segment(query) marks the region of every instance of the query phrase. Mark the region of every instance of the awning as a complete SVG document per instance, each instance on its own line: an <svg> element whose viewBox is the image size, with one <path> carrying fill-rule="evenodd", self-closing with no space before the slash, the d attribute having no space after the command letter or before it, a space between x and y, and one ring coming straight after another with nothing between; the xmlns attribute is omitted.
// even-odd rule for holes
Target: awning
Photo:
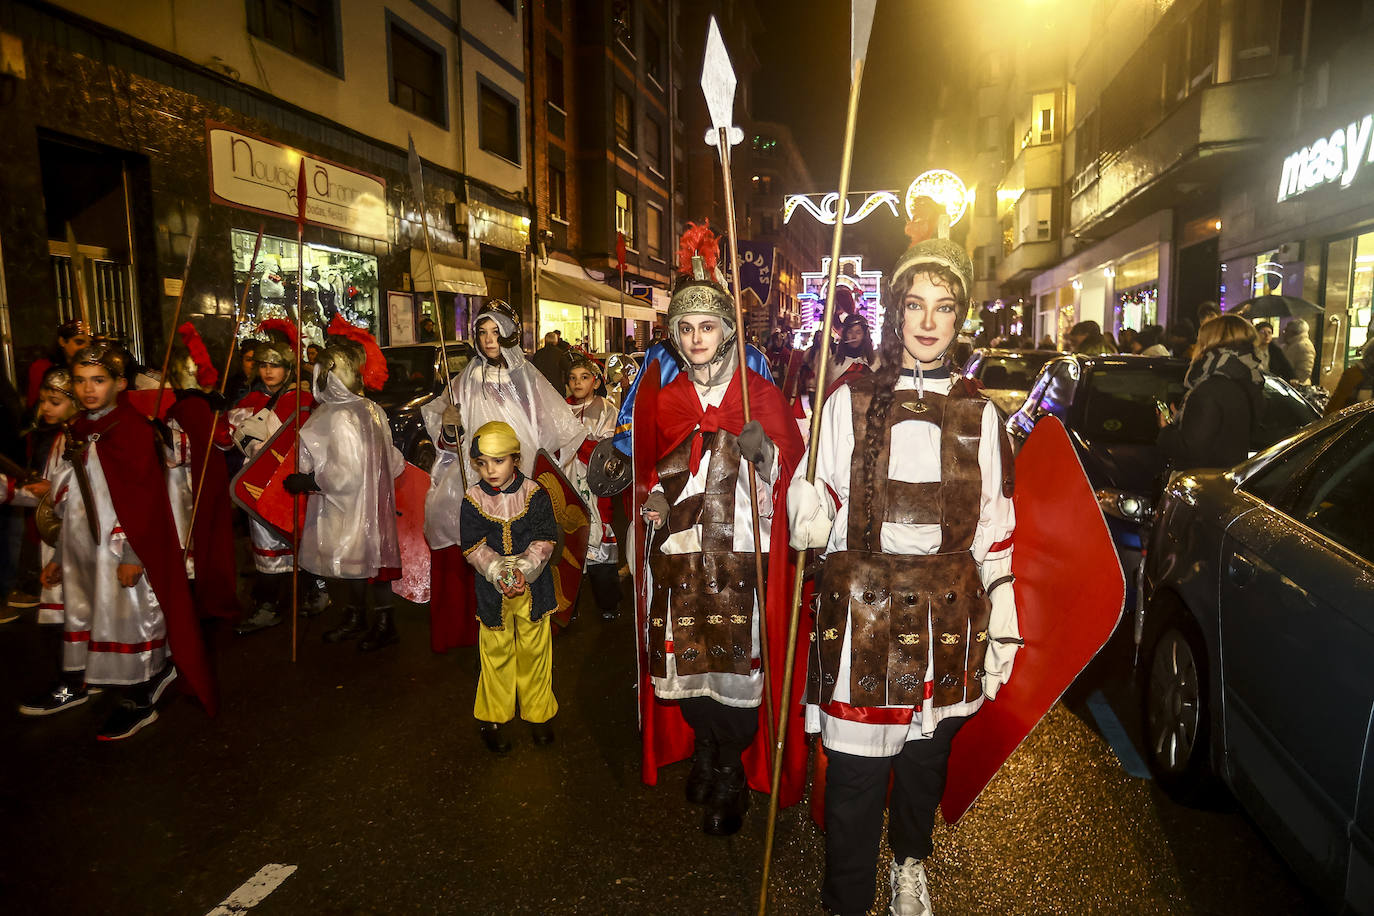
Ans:
<svg viewBox="0 0 1374 916"><path fill-rule="evenodd" d="M545 270L540 272L539 285L539 299L579 305L598 309L604 317L620 318L623 299L624 317L628 319L654 321L656 316L654 309L608 285L588 278L580 278Z"/></svg>
<svg viewBox="0 0 1374 916"><path fill-rule="evenodd" d="M467 260L436 252L432 256L438 290L467 295L487 296L487 287L484 275L479 265ZM412 247L410 251L410 270L413 289L418 292L433 292L433 287L429 274L429 262L425 250Z"/></svg>

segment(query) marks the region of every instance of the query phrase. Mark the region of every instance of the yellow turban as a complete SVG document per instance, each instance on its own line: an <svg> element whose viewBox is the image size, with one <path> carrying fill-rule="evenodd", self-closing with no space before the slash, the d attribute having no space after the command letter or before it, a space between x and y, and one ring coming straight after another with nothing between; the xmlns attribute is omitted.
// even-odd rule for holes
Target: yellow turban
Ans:
<svg viewBox="0 0 1374 916"><path fill-rule="evenodd" d="M511 425L501 421L491 421L481 426L476 432L471 440L470 453L474 460L480 455L495 458L501 458L520 452L520 443Z"/></svg>

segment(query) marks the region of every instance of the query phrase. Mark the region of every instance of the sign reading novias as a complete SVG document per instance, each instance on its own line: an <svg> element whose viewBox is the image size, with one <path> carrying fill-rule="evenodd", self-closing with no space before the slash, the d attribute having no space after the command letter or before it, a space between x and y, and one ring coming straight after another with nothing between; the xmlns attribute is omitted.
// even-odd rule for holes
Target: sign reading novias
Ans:
<svg viewBox="0 0 1374 916"><path fill-rule="evenodd" d="M306 222L388 242L389 237L384 180L330 161L312 157L292 148L206 120L211 197L215 202L256 212L295 219L298 212L296 197L299 172L304 163L307 191Z"/></svg>
<svg viewBox="0 0 1374 916"><path fill-rule="evenodd" d="M1323 185L1338 181L1342 188L1352 185L1361 166L1374 161L1374 144L1370 144L1371 130L1374 126L1374 115L1366 115L1362 120L1334 130L1329 137L1320 138L1285 159L1277 197L1278 203L1293 198Z"/></svg>

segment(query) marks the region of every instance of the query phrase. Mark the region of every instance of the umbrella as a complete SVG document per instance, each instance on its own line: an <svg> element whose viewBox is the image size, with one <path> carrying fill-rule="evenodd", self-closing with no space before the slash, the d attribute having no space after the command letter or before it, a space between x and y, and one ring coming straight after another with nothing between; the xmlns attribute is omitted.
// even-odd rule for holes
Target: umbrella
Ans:
<svg viewBox="0 0 1374 916"><path fill-rule="evenodd" d="M1322 311L1322 307L1301 298L1275 294L1267 294L1247 300L1238 305L1232 312L1243 314L1252 319L1280 317L1285 317L1304 312Z"/></svg>

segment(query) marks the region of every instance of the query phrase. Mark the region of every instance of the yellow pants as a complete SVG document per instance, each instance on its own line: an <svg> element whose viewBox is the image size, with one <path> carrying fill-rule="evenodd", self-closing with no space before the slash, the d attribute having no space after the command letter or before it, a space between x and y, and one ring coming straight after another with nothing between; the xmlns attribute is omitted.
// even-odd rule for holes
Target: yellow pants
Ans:
<svg viewBox="0 0 1374 916"><path fill-rule="evenodd" d="M552 689L551 621L547 613L538 623L530 620L531 600L528 589L516 598L503 598L502 617L503 629L492 629L482 626L479 633L479 654L481 669L473 714L480 721L504 723L515 717L518 697L521 718L533 723L542 723L552 719L559 709Z"/></svg>

